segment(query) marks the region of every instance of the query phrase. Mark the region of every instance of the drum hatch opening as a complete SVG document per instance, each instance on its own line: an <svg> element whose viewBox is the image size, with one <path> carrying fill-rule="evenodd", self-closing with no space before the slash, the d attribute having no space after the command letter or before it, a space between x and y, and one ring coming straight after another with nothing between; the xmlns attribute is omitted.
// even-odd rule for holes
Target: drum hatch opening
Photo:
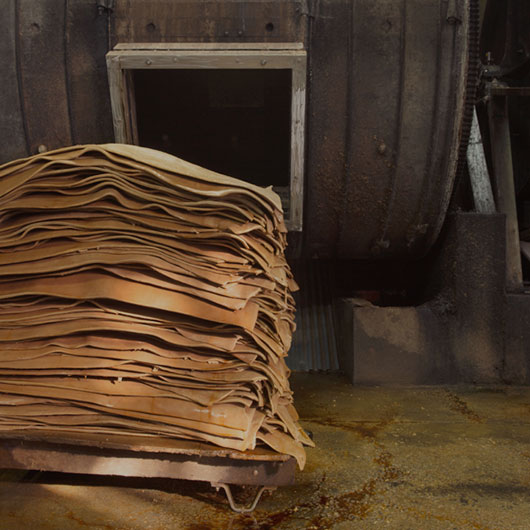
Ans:
<svg viewBox="0 0 530 530"><path fill-rule="evenodd" d="M288 229L294 231L302 230L306 61L306 53L298 43L281 44L255 43L232 48L229 43L143 44L120 44L106 55L116 143L131 143L164 151L206 168L262 186L272 186L282 199Z"/></svg>

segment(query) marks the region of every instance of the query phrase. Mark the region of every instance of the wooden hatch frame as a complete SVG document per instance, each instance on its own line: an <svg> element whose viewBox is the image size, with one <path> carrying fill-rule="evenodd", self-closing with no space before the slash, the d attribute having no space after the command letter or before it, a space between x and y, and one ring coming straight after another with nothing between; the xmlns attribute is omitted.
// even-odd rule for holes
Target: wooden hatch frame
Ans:
<svg viewBox="0 0 530 530"><path fill-rule="evenodd" d="M138 144L138 136L135 103L131 70L138 69L286 69L292 70L291 101L291 153L289 186L274 188L281 196L286 216L286 226L291 231L301 231L303 222L305 110L306 104L306 67L307 57L302 43L124 43L116 45L106 56L115 140L119 143Z"/></svg>

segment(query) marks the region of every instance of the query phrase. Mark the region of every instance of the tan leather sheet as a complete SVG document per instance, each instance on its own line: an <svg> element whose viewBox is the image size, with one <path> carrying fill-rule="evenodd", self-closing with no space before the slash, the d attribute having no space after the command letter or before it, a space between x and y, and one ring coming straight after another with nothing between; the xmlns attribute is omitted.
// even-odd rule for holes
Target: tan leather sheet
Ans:
<svg viewBox="0 0 530 530"><path fill-rule="evenodd" d="M68 147L0 166L0 431L22 429L103 435L123 432L132 435L166 436L206 442L238 450L253 449L258 442L295 457L302 468L305 460L303 445L312 444L301 428L292 401L285 359L295 326L292 292L297 288L284 256L286 233L279 197L272 191L200 168L166 154L133 146L109 144Z"/></svg>

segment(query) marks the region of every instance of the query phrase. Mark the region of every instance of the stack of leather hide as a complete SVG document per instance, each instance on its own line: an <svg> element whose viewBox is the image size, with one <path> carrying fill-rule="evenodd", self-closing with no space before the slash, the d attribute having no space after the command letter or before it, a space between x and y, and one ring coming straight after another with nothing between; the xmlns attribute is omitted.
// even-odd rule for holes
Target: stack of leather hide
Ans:
<svg viewBox="0 0 530 530"><path fill-rule="evenodd" d="M294 328L294 304L291 292L296 286L284 257L286 232L278 196L271 191L205 170L163 153L129 145L110 144L69 147L0 166L0 431L19 430L156 436L198 441L243 451L262 445L295 457L303 468L305 456L302 444L313 445L299 425L288 381L289 372L284 362Z"/></svg>

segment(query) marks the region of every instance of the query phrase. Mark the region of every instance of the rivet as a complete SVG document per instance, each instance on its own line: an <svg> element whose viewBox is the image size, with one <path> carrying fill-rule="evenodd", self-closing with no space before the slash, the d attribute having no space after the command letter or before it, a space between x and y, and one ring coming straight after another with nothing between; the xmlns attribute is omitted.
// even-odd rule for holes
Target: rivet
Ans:
<svg viewBox="0 0 530 530"><path fill-rule="evenodd" d="M43 153L47 151L48 149L46 145L42 144L38 146L38 153Z"/></svg>
<svg viewBox="0 0 530 530"><path fill-rule="evenodd" d="M146 65L151 65L152 63L153 62L149 59L148 58L145 62Z"/></svg>
<svg viewBox="0 0 530 530"><path fill-rule="evenodd" d="M377 149L378 149L379 154L384 155L387 149L387 145L386 147L385 143L381 143L378 147Z"/></svg>
<svg viewBox="0 0 530 530"><path fill-rule="evenodd" d="M255 476L259 475L258 474L258 470L256 469L254 469L253 474Z"/></svg>
<svg viewBox="0 0 530 530"><path fill-rule="evenodd" d="M267 61L263 59L262 61L261 59L261 65L266 65L267 63Z"/></svg>

